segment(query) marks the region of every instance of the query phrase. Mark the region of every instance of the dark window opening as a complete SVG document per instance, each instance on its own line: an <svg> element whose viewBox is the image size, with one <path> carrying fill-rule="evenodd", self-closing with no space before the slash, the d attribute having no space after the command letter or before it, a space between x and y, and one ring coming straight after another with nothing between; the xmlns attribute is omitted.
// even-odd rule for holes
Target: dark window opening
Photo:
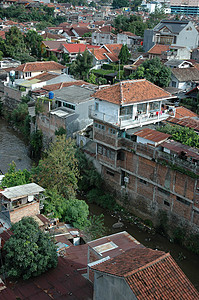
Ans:
<svg viewBox="0 0 199 300"><path fill-rule="evenodd" d="M169 207L170 207L170 203L168 201L164 200L164 205L165 205Z"/></svg>
<svg viewBox="0 0 199 300"><path fill-rule="evenodd" d="M114 177L114 172L109 170L106 170L106 173L111 176Z"/></svg>
<svg viewBox="0 0 199 300"><path fill-rule="evenodd" d="M158 191L162 192L160 193L164 193L164 194L169 196L170 194L170 192L159 187L158 186Z"/></svg>
<svg viewBox="0 0 199 300"><path fill-rule="evenodd" d="M178 196L176 196L176 200L188 206L190 206L191 203L184 199Z"/></svg>
<svg viewBox="0 0 199 300"><path fill-rule="evenodd" d="M117 154L117 160L119 160L124 161L125 157L125 153L123 151L119 151Z"/></svg>
<svg viewBox="0 0 199 300"><path fill-rule="evenodd" d="M140 182L146 185L148 184L147 181L143 180L144 179L139 179Z"/></svg>

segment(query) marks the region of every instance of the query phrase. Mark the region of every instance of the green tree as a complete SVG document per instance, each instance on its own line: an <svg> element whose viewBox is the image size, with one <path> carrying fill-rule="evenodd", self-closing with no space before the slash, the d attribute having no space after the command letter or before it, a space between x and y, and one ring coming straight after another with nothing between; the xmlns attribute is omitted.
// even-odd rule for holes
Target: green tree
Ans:
<svg viewBox="0 0 199 300"><path fill-rule="evenodd" d="M25 217L20 221L14 224L11 229L13 234L8 241L7 240L4 247L5 255L5 261L3 266L4 272L7 272L8 277L15 278L22 278L25 280L31 277L37 276L43 273L49 269L56 267L57 263L57 259L56 248L51 238L48 233L45 233L40 230L38 225L33 218Z"/></svg>
<svg viewBox="0 0 199 300"><path fill-rule="evenodd" d="M56 142L52 144L47 154L47 157L42 160L40 160L38 165L33 171L33 177L35 181L42 186L46 188L52 190L50 189L56 188L59 194L60 194L67 198L71 198L75 196L76 192L79 175L77 160L75 157L75 145L72 139L66 139L64 135L58 136Z"/></svg>
<svg viewBox="0 0 199 300"><path fill-rule="evenodd" d="M166 16L164 12L164 8L160 8L156 7L154 12L150 14L150 16L147 22L148 27L150 28L154 28L161 20L165 19Z"/></svg>
<svg viewBox="0 0 199 300"><path fill-rule="evenodd" d="M129 0L113 0L112 5L114 9L115 9L123 7L128 7L129 5Z"/></svg>
<svg viewBox="0 0 199 300"><path fill-rule="evenodd" d="M61 127L57 130L55 130L55 135L66 135L66 129L63 127Z"/></svg>
<svg viewBox="0 0 199 300"><path fill-rule="evenodd" d="M118 56L118 57L120 60L121 64L126 64L131 56L131 55L128 49L127 45L122 45L122 47Z"/></svg>
<svg viewBox="0 0 199 300"><path fill-rule="evenodd" d="M105 232L104 220L104 216L105 215L101 214L97 216L95 215L89 217L88 224L86 228L85 227L84 232L89 240L91 240L99 238L103 236Z"/></svg>
<svg viewBox="0 0 199 300"><path fill-rule="evenodd" d="M41 130L36 130L36 131L31 133L30 138L30 149L32 157L35 157L40 158L41 152L43 145L43 134Z"/></svg>
<svg viewBox="0 0 199 300"><path fill-rule="evenodd" d="M161 87L166 87L169 85L171 78L171 72L170 68L167 67L162 64L159 58L155 58L153 59L144 61L137 69L136 71L132 73L129 77L131 79L138 79L145 78L155 84Z"/></svg>
<svg viewBox="0 0 199 300"><path fill-rule="evenodd" d="M78 79L86 79L88 76L89 70L90 70L92 66L93 58L91 54L86 50L83 53L83 54L78 53L76 60L73 62L70 68L70 70L71 74L75 76Z"/></svg>
<svg viewBox="0 0 199 300"><path fill-rule="evenodd" d="M158 129L160 131L169 134L171 134L173 139L181 143L192 147L199 148L199 137L197 133L194 130L187 127L182 127L177 125L173 126L172 126L168 124Z"/></svg>
<svg viewBox="0 0 199 300"><path fill-rule="evenodd" d="M29 30L26 35L25 37L25 41L26 47L28 50L30 55L34 56L38 58L41 58L41 46L42 38L37 32L33 30Z"/></svg>
<svg viewBox="0 0 199 300"><path fill-rule="evenodd" d="M23 53L26 52L26 46L25 48L24 38L21 32L16 26L12 26L9 31L5 33L5 38L6 36L5 43L7 46L6 51L10 53L6 53L11 56L15 55L19 53Z"/></svg>
<svg viewBox="0 0 199 300"><path fill-rule="evenodd" d="M3 179L1 185L2 187L6 186L7 187L12 187L14 186L23 185L31 182L31 174L27 169L21 170L16 171L16 165L14 161L8 166L10 166L9 170L8 170Z"/></svg>
<svg viewBox="0 0 199 300"><path fill-rule="evenodd" d="M73 198L72 199L66 200L66 209L64 217L64 221L70 223L75 227L82 229L87 225L88 220L89 210L88 206L84 200L81 200Z"/></svg>
<svg viewBox="0 0 199 300"><path fill-rule="evenodd" d="M94 75L95 74L91 72L88 79L88 82L92 84L96 84L96 78L98 78Z"/></svg>

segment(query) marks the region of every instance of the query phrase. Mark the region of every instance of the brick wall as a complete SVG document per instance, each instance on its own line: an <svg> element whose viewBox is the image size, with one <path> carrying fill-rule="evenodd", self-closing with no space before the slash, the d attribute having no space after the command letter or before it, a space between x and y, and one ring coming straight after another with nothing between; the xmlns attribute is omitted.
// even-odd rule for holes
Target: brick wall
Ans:
<svg viewBox="0 0 199 300"><path fill-rule="evenodd" d="M108 160L101 155L99 161L104 163L102 170L102 176L105 180L106 184L120 195L128 194L128 200L127 207L133 212L141 216L154 219L160 209L167 211L169 216L176 216L179 222L183 221L187 222L191 225L199 226L199 192L197 189L198 185L197 180L157 162L151 158L146 158L148 153L137 153L125 151L125 157L123 161L117 161L117 165L114 171L114 163L110 172L108 166L107 167ZM129 182L124 189L121 185L122 170L129 178ZM198 212L195 208L194 207L198 208Z"/></svg>
<svg viewBox="0 0 199 300"><path fill-rule="evenodd" d="M30 217L34 216L40 213L39 206L39 202L33 202L21 207L17 208L10 212L10 218L12 223L15 223L21 220L22 218L27 216Z"/></svg>

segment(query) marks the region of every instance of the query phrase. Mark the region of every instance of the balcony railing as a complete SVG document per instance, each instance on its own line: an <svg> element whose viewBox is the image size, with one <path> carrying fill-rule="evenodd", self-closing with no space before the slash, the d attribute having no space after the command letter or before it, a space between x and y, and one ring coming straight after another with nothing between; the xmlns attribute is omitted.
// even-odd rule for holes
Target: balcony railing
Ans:
<svg viewBox="0 0 199 300"><path fill-rule="evenodd" d="M171 115L167 113L162 112L162 114L157 114L156 116L156 112L145 114L142 114L137 117L137 119L132 119L132 116L130 115L119 116L119 117L105 113L103 113L92 108L89 108L89 116L94 119L103 121L119 127L120 127L120 129L137 127L158 122L166 119Z"/></svg>

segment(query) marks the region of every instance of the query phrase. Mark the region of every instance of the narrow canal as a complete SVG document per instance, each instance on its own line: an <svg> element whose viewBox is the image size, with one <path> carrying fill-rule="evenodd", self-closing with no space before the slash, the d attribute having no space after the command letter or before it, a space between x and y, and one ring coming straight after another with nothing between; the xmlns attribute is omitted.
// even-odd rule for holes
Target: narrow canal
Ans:
<svg viewBox="0 0 199 300"><path fill-rule="evenodd" d="M146 232L140 229L136 224L132 224L124 223L124 227L121 229L113 229L112 225L118 221L118 220L111 216L102 209L97 206L91 203L90 208L91 213L98 215L102 213L104 214L105 223L106 229L106 234L110 234L125 230L129 233L144 245L153 249L156 249L171 253L171 254L187 276L197 289L199 290L199 256L191 253L182 247L176 244L172 243L168 240L162 236L158 234L153 235ZM15 161L17 169L31 168L32 162L28 155L28 148L23 139L21 135L17 133L10 128L5 121L0 118L0 168L4 173L8 170L10 162Z"/></svg>

